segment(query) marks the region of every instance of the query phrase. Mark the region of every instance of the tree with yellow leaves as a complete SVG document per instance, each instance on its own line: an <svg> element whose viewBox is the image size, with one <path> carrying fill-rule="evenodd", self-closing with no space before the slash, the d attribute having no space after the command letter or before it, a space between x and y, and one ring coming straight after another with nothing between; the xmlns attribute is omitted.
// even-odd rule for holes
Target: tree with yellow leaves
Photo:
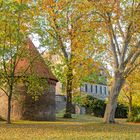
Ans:
<svg viewBox="0 0 140 140"><path fill-rule="evenodd" d="M89 64L94 63L92 58L95 51L93 48L95 46L96 42L95 38L93 36L93 31L94 29L89 27L90 18L88 17L90 16L88 12L89 10L90 4L85 0L81 1L81 0L76 1L74 0L57 0L59 1L51 0L41 1L38 3L39 7L39 11L41 11L41 15L38 20L40 20L40 24L39 28L41 28L43 32L38 31L38 33L41 37L41 41L45 47L46 44L50 54L54 55L58 55L62 61L63 69L61 73L63 76L64 80L63 80L66 87L67 102L66 103L66 111L64 117L68 117L71 118L72 100L72 92L74 87L78 87L76 85L82 76L88 72L87 68ZM90 70L92 70L92 66Z"/></svg>
<svg viewBox="0 0 140 140"><path fill-rule="evenodd" d="M140 107L140 101L139 103L140 95L140 70L138 67L136 70L131 73L132 74L128 76L125 83L123 89L122 87L121 93L119 97L119 102L120 102L127 105L129 110L127 111L129 111L128 114L128 120L132 120L131 119L133 116L133 108L136 107Z"/></svg>
<svg viewBox="0 0 140 140"><path fill-rule="evenodd" d="M98 0L100 1L92 0L88 0L92 5L93 17L97 17L101 21L99 23L101 28L100 28L99 32L104 35L105 40L109 42L108 43L105 47L110 60L110 66L112 66L113 72L113 82L112 84L108 102L107 105L104 117L104 122L109 123L115 123L115 118L114 120L117 104L117 100L121 90L126 80L126 79L136 67L140 64L137 60L140 54L140 4L139 0Z"/></svg>
<svg viewBox="0 0 140 140"><path fill-rule="evenodd" d="M11 123L11 103L14 92L14 87L17 81L15 77L15 70L19 57L21 58L22 54L20 48L24 45L25 41L30 33L30 29L33 21L33 10L34 4L28 1L20 0L0 0L0 25L0 90L2 90L7 96L7 106L8 110L7 115L7 123Z"/></svg>

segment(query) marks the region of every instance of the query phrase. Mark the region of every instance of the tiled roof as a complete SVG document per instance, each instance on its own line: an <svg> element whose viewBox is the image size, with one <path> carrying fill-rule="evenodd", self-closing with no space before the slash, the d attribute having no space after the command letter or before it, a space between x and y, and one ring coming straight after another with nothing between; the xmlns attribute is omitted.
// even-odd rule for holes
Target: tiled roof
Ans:
<svg viewBox="0 0 140 140"><path fill-rule="evenodd" d="M24 74L26 76L33 73L42 78L47 78L45 79L53 80L57 82L58 81L46 64L40 53L39 53L37 49L34 45L30 39L29 38L25 46L21 48L22 52L21 50L22 53L22 57L19 57L18 61L17 59L17 63L15 69L15 76L22 76Z"/></svg>

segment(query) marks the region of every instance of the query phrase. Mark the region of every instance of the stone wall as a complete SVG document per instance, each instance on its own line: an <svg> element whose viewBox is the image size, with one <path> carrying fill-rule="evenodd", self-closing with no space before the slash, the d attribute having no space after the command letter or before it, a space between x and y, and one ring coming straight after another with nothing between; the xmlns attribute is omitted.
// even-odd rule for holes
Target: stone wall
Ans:
<svg viewBox="0 0 140 140"><path fill-rule="evenodd" d="M56 105L56 113L58 113L65 110L66 106L66 97L63 95L55 95Z"/></svg>
<svg viewBox="0 0 140 140"><path fill-rule="evenodd" d="M78 115L82 114L86 114L86 108L84 107L79 106L81 105L75 105L75 114L80 114Z"/></svg>
<svg viewBox="0 0 140 140"><path fill-rule="evenodd" d="M38 98L39 99L35 101L31 96L26 94L25 86L22 85L21 87L21 85L17 87L17 90L20 94L17 96L13 97L12 101L12 105L11 118L13 120L42 120L46 121L47 120L51 121L55 120L55 85L50 85L50 89L48 93L47 91ZM1 117L6 118L7 114L7 97L4 93L3 96L0 97L0 116L3 116Z"/></svg>

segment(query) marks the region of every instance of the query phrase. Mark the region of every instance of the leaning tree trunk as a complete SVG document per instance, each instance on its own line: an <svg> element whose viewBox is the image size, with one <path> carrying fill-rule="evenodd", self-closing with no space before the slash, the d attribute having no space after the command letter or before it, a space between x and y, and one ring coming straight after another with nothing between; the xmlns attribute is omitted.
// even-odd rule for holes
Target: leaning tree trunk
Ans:
<svg viewBox="0 0 140 140"><path fill-rule="evenodd" d="M72 69L70 65L68 65L67 79L66 90L66 94L67 98L66 103L66 111L64 115L65 118L72 118L72 86L73 76Z"/></svg>
<svg viewBox="0 0 140 140"><path fill-rule="evenodd" d="M117 102L118 96L125 80L123 78L119 77L116 77L115 75L115 79L111 89L108 102L106 108L104 116L104 122L107 123L115 123L115 113L117 106Z"/></svg>

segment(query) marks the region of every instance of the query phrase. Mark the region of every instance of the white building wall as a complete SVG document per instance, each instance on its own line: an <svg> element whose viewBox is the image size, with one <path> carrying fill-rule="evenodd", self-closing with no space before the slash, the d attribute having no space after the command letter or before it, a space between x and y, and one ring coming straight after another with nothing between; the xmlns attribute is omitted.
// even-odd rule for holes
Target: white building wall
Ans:
<svg viewBox="0 0 140 140"><path fill-rule="evenodd" d="M83 84L80 88L80 91L88 94L89 95L93 96L94 97L99 99L104 100L108 97L108 87L106 85L98 84L84 83ZM57 83L56 90L56 96L58 94L62 94L62 84L61 83ZM100 92L100 86L102 86L102 95ZM85 85L87 85L87 93L86 91ZM92 93L91 90L91 84L92 86ZM96 84L97 86L97 93L96 90ZM105 86L106 88L106 95L105 92Z"/></svg>
<svg viewBox="0 0 140 140"><path fill-rule="evenodd" d="M91 88L90 84L87 84L88 89L88 93L91 93Z"/></svg>
<svg viewBox="0 0 140 140"><path fill-rule="evenodd" d="M99 99L104 100L108 97L108 87L105 85L100 84L96 84L84 83L82 87L81 85L81 91L93 96L94 97ZM87 85L87 93L86 90L86 86L84 85ZM102 87L102 93L100 88L100 87ZM91 89L91 84L92 86L92 92ZM97 93L96 90L96 85L97 87Z"/></svg>

